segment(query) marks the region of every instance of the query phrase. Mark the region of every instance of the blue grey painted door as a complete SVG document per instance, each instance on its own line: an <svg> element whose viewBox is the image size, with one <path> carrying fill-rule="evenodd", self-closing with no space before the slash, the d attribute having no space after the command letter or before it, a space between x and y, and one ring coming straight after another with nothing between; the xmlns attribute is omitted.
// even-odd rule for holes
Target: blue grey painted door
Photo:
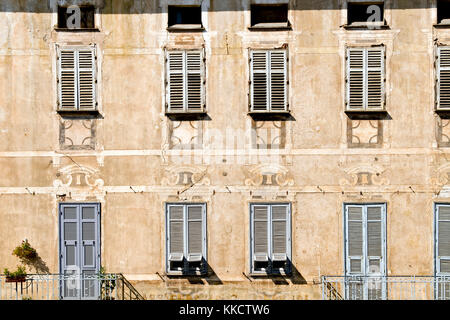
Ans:
<svg viewBox="0 0 450 320"><path fill-rule="evenodd" d="M450 204L436 204L435 217L435 276L436 274L435 295L436 299L443 300L450 300L450 286L447 281L450 277Z"/></svg>
<svg viewBox="0 0 450 320"><path fill-rule="evenodd" d="M385 222L386 208L384 204L350 204L345 206L345 265L346 287L346 298L353 300L373 300L386 299L387 295L385 281L383 281L386 274L386 243Z"/></svg>
<svg viewBox="0 0 450 320"><path fill-rule="evenodd" d="M100 267L100 204L95 203L75 204L64 203L60 205L60 273L64 276L61 281L60 299L99 299L99 283L95 278L99 271Z"/></svg>

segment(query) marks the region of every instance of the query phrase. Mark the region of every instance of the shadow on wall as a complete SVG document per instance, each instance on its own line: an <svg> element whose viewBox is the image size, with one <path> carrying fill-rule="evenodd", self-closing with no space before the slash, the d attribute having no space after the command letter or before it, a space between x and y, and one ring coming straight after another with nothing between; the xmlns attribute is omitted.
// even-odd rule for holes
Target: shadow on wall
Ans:
<svg viewBox="0 0 450 320"><path fill-rule="evenodd" d="M103 14L157 14L161 13L160 3L164 3L166 1L156 0L58 0L58 2L64 5L77 4L81 5L92 4L102 8ZM17 12L52 13L51 4L54 0L24 0L20 1L14 0L2 0L0 3L0 12ZM339 9L339 0L320 1L314 0L289 0L289 10L335 10ZM236 1L228 0L210 0L210 11L220 12L221 11L243 11L247 0ZM423 9L432 8L430 1L426 0L410 1L412 0L395 0L392 8L401 10L408 9Z"/></svg>

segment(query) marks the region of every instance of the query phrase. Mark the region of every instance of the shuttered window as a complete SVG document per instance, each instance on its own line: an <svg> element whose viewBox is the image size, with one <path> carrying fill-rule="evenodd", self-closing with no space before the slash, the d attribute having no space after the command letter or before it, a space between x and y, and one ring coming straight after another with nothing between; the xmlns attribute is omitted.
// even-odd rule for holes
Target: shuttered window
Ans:
<svg viewBox="0 0 450 320"><path fill-rule="evenodd" d="M348 111L379 111L385 109L385 52L384 47L372 47L368 48L347 48L347 69L346 80L347 86L346 107Z"/></svg>
<svg viewBox="0 0 450 320"><path fill-rule="evenodd" d="M167 221L167 271L172 272L187 273L206 272L206 204L168 204L166 213Z"/></svg>
<svg viewBox="0 0 450 320"><path fill-rule="evenodd" d="M96 90L97 75L96 70L96 51L93 45L88 47L58 47L57 51L58 57L58 76L57 80L58 86L58 110L63 111L93 111L97 109Z"/></svg>
<svg viewBox="0 0 450 320"><path fill-rule="evenodd" d="M251 273L262 273L273 274L282 272L289 273L291 268L291 235L290 228L291 216L289 204L251 204Z"/></svg>
<svg viewBox="0 0 450 320"><path fill-rule="evenodd" d="M251 50L250 53L250 112L284 112L288 111L288 93L287 50Z"/></svg>
<svg viewBox="0 0 450 320"><path fill-rule="evenodd" d="M346 224L345 242L346 248L346 275L377 275L384 274L385 266L385 205L371 204L369 205L346 205L346 212L345 216Z"/></svg>
<svg viewBox="0 0 450 320"><path fill-rule="evenodd" d="M436 92L437 96L437 109L446 109L450 110L450 46L439 46L437 49L437 60L436 64L437 70L437 88Z"/></svg>
<svg viewBox="0 0 450 320"><path fill-rule="evenodd" d="M450 205L438 204L440 205L436 205L436 236L435 240L436 250L436 269L437 275L450 275Z"/></svg>
<svg viewBox="0 0 450 320"><path fill-rule="evenodd" d="M167 113L200 113L205 112L205 72L204 53L200 50L193 51L189 50L174 50L166 52L167 81L166 85L167 95Z"/></svg>

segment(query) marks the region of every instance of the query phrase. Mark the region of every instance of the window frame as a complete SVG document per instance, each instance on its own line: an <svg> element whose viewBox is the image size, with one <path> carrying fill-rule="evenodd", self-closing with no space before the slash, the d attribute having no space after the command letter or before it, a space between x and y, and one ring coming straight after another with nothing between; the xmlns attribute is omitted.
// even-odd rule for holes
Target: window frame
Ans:
<svg viewBox="0 0 450 320"><path fill-rule="evenodd" d="M266 114L267 115L273 114L278 115L290 115L290 105L289 88L290 84L289 73L289 63L290 63L288 46L280 48L249 48L248 56L249 66L249 112L250 115ZM272 110L271 93L271 77L272 71L270 67L270 52L284 52L285 56L284 67L284 93L285 97L284 110ZM253 53L262 53L266 54L266 81L267 87L266 108L263 110L255 110L254 101L254 74L255 74L253 66Z"/></svg>
<svg viewBox="0 0 450 320"><path fill-rule="evenodd" d="M77 6L81 8L84 7L92 7L93 9L93 14L94 24L93 28L83 28L73 29L60 27L59 22L59 18L60 20L59 14L60 8L67 8L71 7L67 5L61 6L63 5L56 4L56 23L55 28L54 26L55 31L62 32L96 32L100 31L99 27L100 9L99 7L93 4L94 5L83 5Z"/></svg>
<svg viewBox="0 0 450 320"><path fill-rule="evenodd" d="M174 116L178 115L182 116L191 115L202 115L207 113L206 100L207 85L206 76L206 54L204 48L172 48L164 50L165 60L165 115ZM183 103L183 110L171 110L170 87L170 71L169 54L172 52L182 52L183 54ZM200 66L201 98L201 106L200 110L189 110L188 105L188 93L187 89L188 79L188 70L186 60L186 56L188 52L200 52Z"/></svg>
<svg viewBox="0 0 450 320"><path fill-rule="evenodd" d="M71 115L78 115L86 113L91 113L96 114L99 112L98 91L98 76L99 72L98 67L97 46L96 44L84 45L64 45L56 44L56 67L57 71L56 73L57 95L57 106L56 111L59 113L67 113ZM71 109L62 107L62 86L61 80L62 76L61 57L61 52L65 50L77 52L84 51L92 51L93 56L92 75L92 90L93 100L92 102L93 108L87 109L82 109L79 97L80 95L80 86L79 81L80 75L79 58L75 57L74 65L75 71L75 86L74 90L75 98L75 108Z"/></svg>
<svg viewBox="0 0 450 320"><path fill-rule="evenodd" d="M203 9L201 4L168 4L167 9L167 31L172 31L183 32L181 31L190 32L200 32L205 30L204 24L203 21ZM174 24L170 25L170 11L171 7L176 7L180 8L187 7L194 7L199 9L200 11L200 24Z"/></svg>
<svg viewBox="0 0 450 320"><path fill-rule="evenodd" d="M253 202L249 204L249 274L253 276L266 276L289 275L292 273L292 204L285 202ZM254 229L254 206L268 206L267 242L268 268L264 271L255 270L254 247L254 240L255 236ZM274 269L272 260L273 254L272 248L273 244L272 231L273 227L272 210L273 206L283 206L287 207L286 228L286 260L285 268Z"/></svg>
<svg viewBox="0 0 450 320"><path fill-rule="evenodd" d="M450 272L441 272L440 269L440 264L441 258L439 255L439 222L441 221L439 218L439 207L450 207L450 203L436 202L438 203L434 203L434 231L433 233L434 237L433 242L434 240L434 272L435 276L450 276ZM444 259L450 261L450 256L444 256ZM446 221L450 221L450 220L444 220Z"/></svg>
<svg viewBox="0 0 450 320"><path fill-rule="evenodd" d="M341 0L344 1L345 16L345 20L343 23L342 27L349 30L356 29L372 30L376 30L389 29L389 22L390 18L388 16L387 11L387 7L391 0ZM381 3L383 4L383 21L369 22L358 22L349 24L349 4L362 4L373 5L377 5Z"/></svg>
<svg viewBox="0 0 450 320"><path fill-rule="evenodd" d="M446 114L450 113L450 93L448 100L448 107L441 107L441 72L442 70L446 71L450 73L450 63L449 67L445 67L442 69L440 65L441 57L441 49L445 49L449 51L449 58L450 56L450 45L442 44L435 44L435 60L434 64L435 80L435 110L438 114L440 112Z"/></svg>
<svg viewBox="0 0 450 320"><path fill-rule="evenodd" d="M387 70L386 66L387 62L386 46L383 44L376 44L378 45L364 46L346 46L345 51L345 112L351 114L383 114L387 113ZM350 74L351 70L350 65L350 50L364 50L363 75L363 108L350 108ZM381 50L382 57L381 76L381 85L382 107L378 108L369 108L368 97L368 75L369 71L368 64L368 52Z"/></svg>
<svg viewBox="0 0 450 320"><path fill-rule="evenodd" d="M277 2L265 3L253 2L249 4L250 18L250 25L248 28L250 31L255 30L253 31L264 30L277 31L292 30L292 26L289 17L289 12L290 10L288 2ZM265 7L263 6L272 7L286 7L287 12L286 13L286 22L268 22L253 24L253 8L258 7Z"/></svg>
<svg viewBox="0 0 450 320"><path fill-rule="evenodd" d="M381 238L382 244L381 251L382 257L380 261L380 271L379 275L386 275L387 267L387 203L367 203L344 203L343 206L344 248L344 272L345 276L358 276L365 275L366 271L361 268L361 272L357 273L350 272L350 263L351 257L349 254L349 247L348 242L349 238L348 229L348 207L360 207L364 210L362 212L363 234L363 250L362 257L365 269L367 266L370 259L367 252L367 209L370 207L382 207L381 216L381 226L382 230Z"/></svg>
<svg viewBox="0 0 450 320"><path fill-rule="evenodd" d="M194 202L185 203L169 202L165 204L165 250L166 252L165 257L166 273L167 275L182 276L202 276L207 275L208 271L207 242L207 203L203 202L196 203ZM194 270L189 268L189 263L187 258L189 245L188 234L188 219L187 213L190 206L202 207L202 259L200 263L200 270ZM171 261L170 260L170 215L169 213L170 207L183 207L183 261L182 259L183 266L182 270L173 270L170 265Z"/></svg>

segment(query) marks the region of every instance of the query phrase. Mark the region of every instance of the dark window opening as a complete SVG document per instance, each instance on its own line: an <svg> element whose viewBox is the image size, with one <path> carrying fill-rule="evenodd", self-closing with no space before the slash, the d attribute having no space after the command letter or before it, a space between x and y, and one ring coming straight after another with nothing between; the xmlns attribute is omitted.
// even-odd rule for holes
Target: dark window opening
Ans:
<svg viewBox="0 0 450 320"><path fill-rule="evenodd" d="M268 271L269 264L270 263L266 262L255 261L254 266L254 270L257 271Z"/></svg>
<svg viewBox="0 0 450 320"><path fill-rule="evenodd" d="M282 27L288 27L289 24L288 19L288 4L282 4L280 5L251 5L251 27L263 26L272 27L275 25Z"/></svg>
<svg viewBox="0 0 450 320"><path fill-rule="evenodd" d="M273 261L273 269L277 270L282 269L286 269L286 261Z"/></svg>
<svg viewBox="0 0 450 320"><path fill-rule="evenodd" d="M183 270L184 266L184 262L182 261L171 261L170 264L170 270L175 271L179 271Z"/></svg>
<svg viewBox="0 0 450 320"><path fill-rule="evenodd" d="M438 0L437 4L437 8L438 24L450 24L450 1L448 0Z"/></svg>
<svg viewBox="0 0 450 320"><path fill-rule="evenodd" d="M365 24L375 22L384 22L384 3L348 3L348 25L357 24Z"/></svg>
<svg viewBox="0 0 450 320"><path fill-rule="evenodd" d="M168 26L171 27L183 25L188 25L191 27L195 27L202 28L201 13L201 6L168 6Z"/></svg>
<svg viewBox="0 0 450 320"><path fill-rule="evenodd" d="M58 6L58 28L65 29L95 29L95 7L93 6L68 7Z"/></svg>

